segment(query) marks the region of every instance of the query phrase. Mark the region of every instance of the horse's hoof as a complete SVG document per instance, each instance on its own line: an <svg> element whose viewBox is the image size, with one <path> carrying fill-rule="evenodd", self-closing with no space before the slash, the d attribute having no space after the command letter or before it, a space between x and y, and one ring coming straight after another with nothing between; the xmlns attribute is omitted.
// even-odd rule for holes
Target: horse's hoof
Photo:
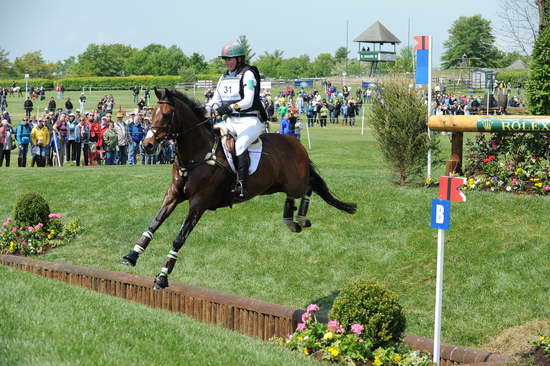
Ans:
<svg viewBox="0 0 550 366"><path fill-rule="evenodd" d="M302 228L298 223L294 222L290 223L287 224L287 225L291 231L297 233L301 232Z"/></svg>
<svg viewBox="0 0 550 366"><path fill-rule="evenodd" d="M153 289L156 290L161 290L167 287L168 287L168 281L167 276L163 275L160 275L155 278L154 283Z"/></svg>
<svg viewBox="0 0 550 366"><path fill-rule="evenodd" d="M308 219L304 219L306 220L300 221L297 223L303 228L308 228L312 226L311 221Z"/></svg>
<svg viewBox="0 0 550 366"><path fill-rule="evenodd" d="M139 254L133 250L128 253L129 254L124 255L122 261L120 262L124 265L126 265L135 266L139 257Z"/></svg>

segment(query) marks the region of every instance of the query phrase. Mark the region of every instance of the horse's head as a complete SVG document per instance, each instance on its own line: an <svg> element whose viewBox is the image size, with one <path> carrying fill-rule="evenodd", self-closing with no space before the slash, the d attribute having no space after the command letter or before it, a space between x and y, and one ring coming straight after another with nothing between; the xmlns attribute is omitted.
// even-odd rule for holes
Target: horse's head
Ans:
<svg viewBox="0 0 550 366"><path fill-rule="evenodd" d="M158 144L159 143L168 138L176 138L178 134L179 129L176 122L176 102L168 89L159 89L155 88L154 91L159 101L153 111L151 124L151 128L148 132L143 142L144 151L149 154L153 152Z"/></svg>

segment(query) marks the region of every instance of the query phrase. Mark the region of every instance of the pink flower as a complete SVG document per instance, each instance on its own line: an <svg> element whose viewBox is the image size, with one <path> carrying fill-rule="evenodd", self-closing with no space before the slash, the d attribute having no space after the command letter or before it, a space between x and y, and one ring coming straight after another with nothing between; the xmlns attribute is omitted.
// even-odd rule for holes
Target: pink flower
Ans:
<svg viewBox="0 0 550 366"><path fill-rule="evenodd" d="M306 324L304 323L299 323L297 326L296 330L298 331L302 331L306 329Z"/></svg>
<svg viewBox="0 0 550 366"><path fill-rule="evenodd" d="M34 228L34 230L40 230L44 225L42 223L38 223Z"/></svg>
<svg viewBox="0 0 550 366"><path fill-rule="evenodd" d="M2 223L2 226L8 226L9 225L9 221L6 221Z"/></svg>
<svg viewBox="0 0 550 366"><path fill-rule="evenodd" d="M546 192L550 191L550 186L545 186L544 189L544 191L548 191Z"/></svg>
<svg viewBox="0 0 550 366"><path fill-rule="evenodd" d="M338 321L333 320L328 322L328 329L334 332L339 333L343 333L343 330L341 326Z"/></svg>
<svg viewBox="0 0 550 366"><path fill-rule="evenodd" d="M8 217L6 221L8 221L8 222L13 220L13 218L12 217Z"/></svg>
<svg viewBox="0 0 550 366"><path fill-rule="evenodd" d="M290 340L292 338L292 334L290 332L287 336L287 340Z"/></svg>
<svg viewBox="0 0 550 366"><path fill-rule="evenodd" d="M29 227L28 225L27 230L30 232L34 231L34 227L30 226Z"/></svg>
<svg viewBox="0 0 550 366"><path fill-rule="evenodd" d="M509 163L510 166L515 166L516 164L516 163L512 161L510 162Z"/></svg>
<svg viewBox="0 0 550 366"><path fill-rule="evenodd" d="M359 335L363 332L363 326L360 324L353 324L351 327L351 331L356 334Z"/></svg>
<svg viewBox="0 0 550 366"><path fill-rule="evenodd" d="M310 313L315 312L320 310L319 306L315 304L309 304L307 308L307 312Z"/></svg>
<svg viewBox="0 0 550 366"><path fill-rule="evenodd" d="M50 218L55 219L62 218L62 215L54 213L52 213L47 216Z"/></svg>
<svg viewBox="0 0 550 366"><path fill-rule="evenodd" d="M12 233L13 231L15 233L17 230L16 226L15 228L14 226L12 229Z"/></svg>
<svg viewBox="0 0 550 366"><path fill-rule="evenodd" d="M28 242L24 241L20 244L22 244L24 246L28 245Z"/></svg>
<svg viewBox="0 0 550 366"><path fill-rule="evenodd" d="M306 312L302 314L301 318L303 323L305 323L311 318L311 314L307 312Z"/></svg>
<svg viewBox="0 0 550 366"><path fill-rule="evenodd" d="M516 178L513 178L512 181L512 185L517 185L518 181Z"/></svg>

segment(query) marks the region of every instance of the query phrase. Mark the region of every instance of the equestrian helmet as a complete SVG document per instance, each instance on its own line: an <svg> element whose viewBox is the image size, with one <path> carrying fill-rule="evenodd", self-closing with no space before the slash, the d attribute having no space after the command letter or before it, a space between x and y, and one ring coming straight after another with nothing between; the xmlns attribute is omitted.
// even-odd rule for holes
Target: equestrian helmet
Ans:
<svg viewBox="0 0 550 366"><path fill-rule="evenodd" d="M228 58L241 56L245 56L245 51L243 47L238 41L234 40L232 40L224 45L222 49L221 54L219 57L224 58Z"/></svg>

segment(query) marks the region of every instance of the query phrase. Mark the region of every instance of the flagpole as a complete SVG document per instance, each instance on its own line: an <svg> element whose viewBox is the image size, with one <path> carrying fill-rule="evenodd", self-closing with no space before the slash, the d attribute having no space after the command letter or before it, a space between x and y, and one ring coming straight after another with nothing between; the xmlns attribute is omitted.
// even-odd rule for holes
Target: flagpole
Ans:
<svg viewBox="0 0 550 366"><path fill-rule="evenodd" d="M427 105L428 111L428 120L431 115L432 109L431 107L432 103L432 37L430 34L429 38L428 57L428 101ZM432 161L431 136L431 132L428 126L427 132L428 134L428 138L430 145L428 152L427 161L427 177L429 182L431 182L432 173L431 169Z"/></svg>

